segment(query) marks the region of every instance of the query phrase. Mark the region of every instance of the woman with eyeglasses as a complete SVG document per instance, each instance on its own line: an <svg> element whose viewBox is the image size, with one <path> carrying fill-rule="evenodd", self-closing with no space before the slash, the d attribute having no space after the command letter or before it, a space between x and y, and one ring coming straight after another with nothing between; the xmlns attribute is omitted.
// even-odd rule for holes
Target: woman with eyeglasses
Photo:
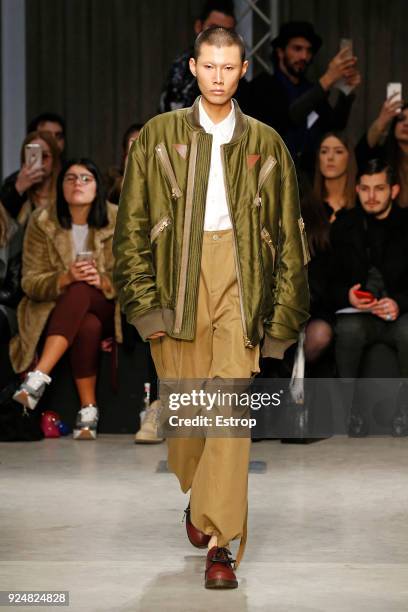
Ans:
<svg viewBox="0 0 408 612"><path fill-rule="evenodd" d="M22 165L16 185L17 192L26 194L26 200L22 205L16 217L18 223L25 228L31 214L34 210L47 207L51 205L55 204L56 192L56 183L60 165L60 152L56 142L52 135L48 132L36 131L28 134L23 142L21 150L21 163ZM27 165L25 158L25 147L30 144L36 144L40 145L42 154L42 166L33 168Z"/></svg>
<svg viewBox="0 0 408 612"><path fill-rule="evenodd" d="M15 372L22 372L31 367L38 352L38 361L14 395L14 399L33 410L50 381L52 369L68 349L71 367L81 403L74 431L74 439L96 439L98 412L95 393L98 359L101 341L114 335L115 294L111 278L113 264L112 243L117 207L106 202L100 174L94 163L86 158L67 161L58 177L56 206L34 212L27 227L23 251L23 268L22 287L25 295L18 308L19 334L12 339L10 354Z"/></svg>
<svg viewBox="0 0 408 612"><path fill-rule="evenodd" d="M356 149L357 160L359 166L364 165L368 159L381 158L387 161L396 172L400 190L397 202L399 206L404 208L408 207L408 104L404 104L395 94L387 99L384 103L378 116L361 139Z"/></svg>

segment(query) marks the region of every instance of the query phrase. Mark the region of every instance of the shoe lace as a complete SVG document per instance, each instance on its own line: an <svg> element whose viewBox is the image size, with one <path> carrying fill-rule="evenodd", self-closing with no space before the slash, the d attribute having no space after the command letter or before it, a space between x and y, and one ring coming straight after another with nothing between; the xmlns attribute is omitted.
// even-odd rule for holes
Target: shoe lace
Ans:
<svg viewBox="0 0 408 612"><path fill-rule="evenodd" d="M29 386L35 390L37 390L41 388L41 386L45 384L45 380L41 373L37 371L34 371L29 373L26 381Z"/></svg>
<svg viewBox="0 0 408 612"><path fill-rule="evenodd" d="M190 513L190 503L184 511L181 522L183 524L184 521L187 521L188 518Z"/></svg>
<svg viewBox="0 0 408 612"><path fill-rule="evenodd" d="M144 423L151 422L149 423L157 424L158 417L157 410L154 406L149 406L146 410L145 416L143 420Z"/></svg>
<svg viewBox="0 0 408 612"><path fill-rule="evenodd" d="M86 421L90 421L94 420L97 414L97 408L94 406L88 406L81 408L81 416L82 420Z"/></svg>
<svg viewBox="0 0 408 612"><path fill-rule="evenodd" d="M226 565L231 565L236 562L236 560L232 558L232 553L227 548L223 547L218 547L211 559L212 562L217 563L222 563Z"/></svg>

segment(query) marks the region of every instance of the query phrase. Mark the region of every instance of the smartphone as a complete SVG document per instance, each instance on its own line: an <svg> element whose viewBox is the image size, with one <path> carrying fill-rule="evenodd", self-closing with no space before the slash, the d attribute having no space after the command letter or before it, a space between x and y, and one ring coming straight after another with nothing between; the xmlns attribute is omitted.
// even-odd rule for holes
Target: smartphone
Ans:
<svg viewBox="0 0 408 612"><path fill-rule="evenodd" d="M387 85L386 98L388 99L395 94L395 98L394 99L395 101L400 100L402 100L402 83L400 82L389 82Z"/></svg>
<svg viewBox="0 0 408 612"><path fill-rule="evenodd" d="M375 300L375 297L371 292L367 291L358 290L354 290L353 292L355 296L359 299L366 299L371 301Z"/></svg>
<svg viewBox="0 0 408 612"><path fill-rule="evenodd" d="M88 262L92 262L94 258L93 252L91 251L81 251L77 253L76 260L78 262L86 261Z"/></svg>
<svg viewBox="0 0 408 612"><path fill-rule="evenodd" d="M25 145L25 164L33 169L40 169L42 166L42 149L40 144L33 143Z"/></svg>
<svg viewBox="0 0 408 612"><path fill-rule="evenodd" d="M341 38L340 41L340 51L347 48L349 51L345 56L346 58L350 57L350 59L353 55L353 43L352 39L346 38Z"/></svg>

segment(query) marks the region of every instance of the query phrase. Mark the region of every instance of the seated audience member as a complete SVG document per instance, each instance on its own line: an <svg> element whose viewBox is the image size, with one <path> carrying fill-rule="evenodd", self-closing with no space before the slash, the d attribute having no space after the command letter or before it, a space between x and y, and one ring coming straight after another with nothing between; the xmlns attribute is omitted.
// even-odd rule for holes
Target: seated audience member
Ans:
<svg viewBox="0 0 408 612"><path fill-rule="evenodd" d="M318 148L314 179L314 191L317 198L323 205L330 222L334 221L339 210L354 208L356 196L355 187L357 167L353 148L347 138L342 133L332 132L324 136Z"/></svg>
<svg viewBox="0 0 408 612"><path fill-rule="evenodd" d="M3 183L0 190L0 200L11 216L15 218L17 217L23 204L27 201L29 191L36 187L44 179L44 170L31 169L26 167L23 157L21 170L15 172L6 178ZM47 112L37 116L29 123L27 130L27 135L37 132L46 132L54 138L59 154L57 161L57 174L60 170L60 157L63 156L65 145L65 122L59 115Z"/></svg>
<svg viewBox="0 0 408 612"><path fill-rule="evenodd" d="M381 160L370 160L360 172L357 189L360 205L338 217L332 229L333 268L331 290L336 310L353 309L347 313L337 313L335 348L338 375L343 378L358 378L364 348L380 341L396 349L401 377L408 377L408 213L394 204L400 190L391 167ZM367 426L362 415L354 409L350 426L350 435L360 436L367 434Z"/></svg>
<svg viewBox="0 0 408 612"><path fill-rule="evenodd" d="M356 57L350 56L350 48L343 49L330 61L326 70L317 83L310 82L306 77L307 70L321 46L323 40L315 32L312 25L307 22L289 22L282 25L278 37L272 41L272 61L275 73L271 76L265 72L253 79L249 86L248 114L273 127L283 137L296 164L310 171L313 165L314 155L322 135L329 130L342 130L346 127L354 97L354 91L361 81L356 65ZM330 105L328 95L332 88L342 80L349 88L347 95L340 90L335 106Z"/></svg>
<svg viewBox="0 0 408 612"><path fill-rule="evenodd" d="M379 115L359 142L356 152L359 165L364 164L368 159L383 158L395 169L400 190L397 201L398 205L404 208L408 207L408 105L401 105L401 101L395 101L391 96L383 105Z"/></svg>
<svg viewBox="0 0 408 612"><path fill-rule="evenodd" d="M9 342L11 336L17 332L16 308L19 301L22 296L20 286L21 261L22 239L22 232L18 225L10 218L2 205L0 203L0 343L4 344Z"/></svg>
<svg viewBox="0 0 408 612"><path fill-rule="evenodd" d="M36 209L45 208L55 203L56 189L56 179L58 174L59 160L59 152L56 146L54 138L47 132L31 132L25 139L22 145L21 152L22 173L26 176L32 177L28 181L35 177L35 182L28 183L24 192L24 201L19 205L19 209L15 217L20 226L25 227L32 212ZM29 144L40 144L42 152L42 164L41 168L33 169L25 163L25 146Z"/></svg>
<svg viewBox="0 0 408 612"><path fill-rule="evenodd" d="M158 382L156 370L149 349L148 354L148 379L152 385L152 390L151 395L152 401L150 406L144 412L144 417L140 427L135 436L135 444L158 443L163 442L163 438L159 437L157 431L157 416L161 406L157 396L157 390ZM122 188L124 176L128 155L132 144L138 137L143 124L132 124L126 131L123 137L122 144L122 158L120 167L110 169L108 176L108 185L110 181L110 188L108 188L108 201L118 205ZM134 326L127 322L125 317L122 314L122 322L123 342L125 346L129 345L133 348L136 342L142 341Z"/></svg>
<svg viewBox="0 0 408 612"><path fill-rule="evenodd" d="M333 338L334 312L329 295L329 283L331 278L330 259L331 254L330 243L330 224L327 211L322 202L316 196L306 174L302 173L299 176L299 186L301 211L307 235L311 259L308 265L308 274L310 297L310 318L307 323L304 348L306 363L311 364L316 363L331 343Z"/></svg>
<svg viewBox="0 0 408 612"><path fill-rule="evenodd" d="M22 287L25 295L18 307L19 334L12 339L10 347L11 359L15 372L23 372L33 365L37 351L39 358L35 369L29 373L13 398L30 409L35 407L45 388L51 381L50 373L65 352L69 349L72 372L81 402L73 438L95 439L98 419L95 391L100 345L102 340L114 335L115 294L111 280L113 264L112 241L117 207L106 202L99 172L93 162L87 159L79 159L66 162L58 178L56 206L35 212L29 221L24 242Z"/></svg>
<svg viewBox="0 0 408 612"><path fill-rule="evenodd" d="M159 109L161 113L191 106L200 93L196 80L189 68L189 60L194 54L193 44L188 49L175 59L171 67L160 98ZM234 29L236 25L234 10L234 4L232 0L208 0L205 4L201 13L200 18L196 19L194 26L195 37L202 31L212 27L223 27L229 29ZM248 83L245 79L241 79L237 92L234 96L245 112Z"/></svg>
<svg viewBox="0 0 408 612"><path fill-rule="evenodd" d="M118 204L122 187L127 158L132 144L138 138L139 133L143 126L143 124L136 123L131 125L130 125L124 134L122 140L122 153L120 165L119 167L113 167L108 170L106 179L107 187L108 201L115 204Z"/></svg>

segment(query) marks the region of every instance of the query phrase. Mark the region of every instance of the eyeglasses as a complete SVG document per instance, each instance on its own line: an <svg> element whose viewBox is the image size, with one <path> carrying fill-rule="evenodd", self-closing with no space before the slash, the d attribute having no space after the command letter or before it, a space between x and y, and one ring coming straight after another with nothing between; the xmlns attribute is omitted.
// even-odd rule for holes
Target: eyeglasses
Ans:
<svg viewBox="0 0 408 612"><path fill-rule="evenodd" d="M76 175L78 174L69 173L64 176L64 182L72 184L76 183L78 179L80 181L79 182L85 185L90 183L94 181L95 180L93 176L89 174L82 174Z"/></svg>

